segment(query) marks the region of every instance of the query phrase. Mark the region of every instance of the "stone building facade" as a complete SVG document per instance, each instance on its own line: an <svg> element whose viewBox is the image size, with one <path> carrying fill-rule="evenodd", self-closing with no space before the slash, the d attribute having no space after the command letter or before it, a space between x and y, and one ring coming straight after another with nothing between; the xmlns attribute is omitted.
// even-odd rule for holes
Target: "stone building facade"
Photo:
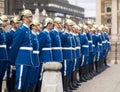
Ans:
<svg viewBox="0 0 120 92"><path fill-rule="evenodd" d="M120 0L96 0L96 11L97 15L96 18L96 22L99 24L106 24L109 28L110 29L111 41L112 41L116 42L120 40Z"/></svg>
<svg viewBox="0 0 120 92"><path fill-rule="evenodd" d="M120 48L119 50L120 46L120 0L96 0L96 14L97 12L96 17L96 22L99 24L106 24L109 28L110 30L111 50L109 53L108 58L107 60L111 62L116 62L114 63L119 62L120 62Z"/></svg>

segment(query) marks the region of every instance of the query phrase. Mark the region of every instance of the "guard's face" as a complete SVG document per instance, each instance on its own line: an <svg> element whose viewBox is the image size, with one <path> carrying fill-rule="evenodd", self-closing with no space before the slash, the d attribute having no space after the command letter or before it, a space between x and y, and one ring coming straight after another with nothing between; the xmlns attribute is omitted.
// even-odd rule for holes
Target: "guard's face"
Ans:
<svg viewBox="0 0 120 92"><path fill-rule="evenodd" d="M62 23L55 23L55 25L58 29L62 29L61 28L60 24Z"/></svg>
<svg viewBox="0 0 120 92"><path fill-rule="evenodd" d="M61 22L60 27L62 30L64 27L64 26Z"/></svg>
<svg viewBox="0 0 120 92"><path fill-rule="evenodd" d="M53 29L53 24L51 23L49 23L49 26L50 30Z"/></svg>
<svg viewBox="0 0 120 92"><path fill-rule="evenodd" d="M72 29L73 25L69 25L69 30L72 30L73 28Z"/></svg>
<svg viewBox="0 0 120 92"><path fill-rule="evenodd" d="M87 33L87 29L84 29L84 32Z"/></svg>
<svg viewBox="0 0 120 92"><path fill-rule="evenodd" d="M42 30L42 26L43 28L42 24L38 25L37 24L38 32L41 32Z"/></svg>
<svg viewBox="0 0 120 92"><path fill-rule="evenodd" d="M35 25L33 25L32 28L32 30L36 33L38 30L37 26Z"/></svg>
<svg viewBox="0 0 120 92"><path fill-rule="evenodd" d="M35 31L37 32L38 31L38 27L36 26L34 26Z"/></svg>
<svg viewBox="0 0 120 92"><path fill-rule="evenodd" d="M29 22L30 24L33 20L33 17L31 16L28 17Z"/></svg>
<svg viewBox="0 0 120 92"><path fill-rule="evenodd" d="M77 32L75 33L80 33L80 30L78 29L74 30Z"/></svg>
<svg viewBox="0 0 120 92"><path fill-rule="evenodd" d="M20 23L15 23L16 30L20 25Z"/></svg>
<svg viewBox="0 0 120 92"><path fill-rule="evenodd" d="M90 23L88 26L91 30L92 26Z"/></svg>
<svg viewBox="0 0 120 92"><path fill-rule="evenodd" d="M6 20L7 21L3 21L3 25L5 28L8 24L8 21Z"/></svg>

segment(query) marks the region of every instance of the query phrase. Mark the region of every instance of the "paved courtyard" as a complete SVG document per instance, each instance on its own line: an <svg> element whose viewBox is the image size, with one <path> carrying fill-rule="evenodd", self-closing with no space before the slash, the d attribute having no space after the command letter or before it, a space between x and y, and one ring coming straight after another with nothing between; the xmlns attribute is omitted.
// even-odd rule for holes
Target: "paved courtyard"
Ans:
<svg viewBox="0 0 120 92"><path fill-rule="evenodd" d="M110 64L110 68L106 69L107 70L103 72L95 77L91 80L87 82L83 83L82 84L77 91L73 91L76 92L120 92L120 64Z"/></svg>

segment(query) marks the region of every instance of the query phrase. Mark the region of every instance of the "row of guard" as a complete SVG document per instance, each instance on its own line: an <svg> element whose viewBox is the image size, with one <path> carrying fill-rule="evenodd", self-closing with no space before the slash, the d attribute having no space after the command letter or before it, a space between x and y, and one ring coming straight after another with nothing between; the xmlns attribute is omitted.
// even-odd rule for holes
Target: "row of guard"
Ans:
<svg viewBox="0 0 120 92"><path fill-rule="evenodd" d="M46 18L43 23L39 23L37 20L33 20L32 17L32 13L31 11L26 9L22 11L20 17L16 16L13 17L10 22L11 26L12 26L9 32L5 32L4 28L8 25L7 23L8 19L6 15L2 15L0 18L0 90L2 90L2 83L5 72L7 69L7 79L6 81L8 92L41 92L42 76L44 71L43 66L46 62L58 62L62 64L62 68L61 70L63 82L63 88L64 92L72 92L78 88L81 84L81 82L86 82L86 81L91 79L98 74L104 70L108 67L106 60L106 58L110 49L110 43L108 34L109 30L107 26L99 25L93 25L91 21L87 21L86 24L77 24L73 21L70 19L65 19L63 23L62 18L56 17L54 19L48 18ZM77 78L77 74L79 75ZM52 88L51 91L52 92Z"/></svg>

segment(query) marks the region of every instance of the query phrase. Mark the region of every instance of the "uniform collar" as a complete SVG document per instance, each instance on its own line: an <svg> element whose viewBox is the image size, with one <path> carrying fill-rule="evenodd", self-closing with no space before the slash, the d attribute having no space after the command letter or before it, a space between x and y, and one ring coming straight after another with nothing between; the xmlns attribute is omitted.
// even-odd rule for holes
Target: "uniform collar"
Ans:
<svg viewBox="0 0 120 92"><path fill-rule="evenodd" d="M84 35L87 35L85 34L87 33L83 32Z"/></svg>
<svg viewBox="0 0 120 92"><path fill-rule="evenodd" d="M69 33L68 30L63 30L67 33Z"/></svg>
<svg viewBox="0 0 120 92"><path fill-rule="evenodd" d="M76 33L74 34L77 36L80 34Z"/></svg>
<svg viewBox="0 0 120 92"><path fill-rule="evenodd" d="M58 32L59 32L59 29L55 27L54 26L54 30Z"/></svg>
<svg viewBox="0 0 120 92"><path fill-rule="evenodd" d="M15 32L16 31L15 28L12 27L11 30Z"/></svg>
<svg viewBox="0 0 120 92"><path fill-rule="evenodd" d="M101 35L101 33L98 33L98 35Z"/></svg>
<svg viewBox="0 0 120 92"><path fill-rule="evenodd" d="M72 32L73 35L76 36L76 34Z"/></svg>
<svg viewBox="0 0 120 92"><path fill-rule="evenodd" d="M37 33L35 33L32 29L32 34L37 35Z"/></svg>
<svg viewBox="0 0 120 92"><path fill-rule="evenodd" d="M28 28L30 27L26 24L24 23L23 22L23 26L27 27Z"/></svg>
<svg viewBox="0 0 120 92"><path fill-rule="evenodd" d="M48 32L49 34L49 32L45 27L44 31Z"/></svg>
<svg viewBox="0 0 120 92"><path fill-rule="evenodd" d="M39 32L35 33L38 35L41 33Z"/></svg>
<svg viewBox="0 0 120 92"><path fill-rule="evenodd" d="M60 32L61 32L65 31L64 27Z"/></svg>
<svg viewBox="0 0 120 92"><path fill-rule="evenodd" d="M74 34L71 32L70 30L70 34Z"/></svg>

